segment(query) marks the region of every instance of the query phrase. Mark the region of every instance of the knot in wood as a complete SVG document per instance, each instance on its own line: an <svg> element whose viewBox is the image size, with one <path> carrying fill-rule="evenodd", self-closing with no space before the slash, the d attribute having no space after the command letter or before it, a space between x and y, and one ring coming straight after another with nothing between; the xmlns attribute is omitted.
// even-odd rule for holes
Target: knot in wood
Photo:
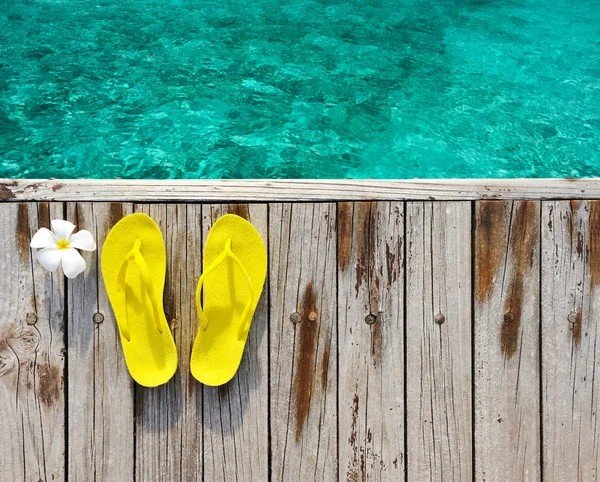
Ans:
<svg viewBox="0 0 600 482"><path fill-rule="evenodd" d="M37 315L34 313L28 313L26 317L26 322L28 325L32 325L36 324L37 320Z"/></svg>
<svg viewBox="0 0 600 482"><path fill-rule="evenodd" d="M37 334L33 328L24 328L20 334L16 339L18 345L18 349L22 351L25 354L31 354L35 353L37 347L39 342L39 338Z"/></svg>

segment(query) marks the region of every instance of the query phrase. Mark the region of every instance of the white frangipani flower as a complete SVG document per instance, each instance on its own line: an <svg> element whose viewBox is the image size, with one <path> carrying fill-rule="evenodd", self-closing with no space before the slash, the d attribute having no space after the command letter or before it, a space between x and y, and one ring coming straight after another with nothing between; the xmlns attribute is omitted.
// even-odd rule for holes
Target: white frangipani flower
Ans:
<svg viewBox="0 0 600 482"><path fill-rule="evenodd" d="M62 262L63 271L67 278L74 278L86 269L86 262L76 249L88 251L92 251L96 249L96 244L91 233L86 230L81 230L74 234L75 225L70 222L63 220L52 220L51 225L52 231L42 228L36 232L31 241L30 246L33 248L42 248L37 252L36 256L43 267L50 271L55 271Z"/></svg>

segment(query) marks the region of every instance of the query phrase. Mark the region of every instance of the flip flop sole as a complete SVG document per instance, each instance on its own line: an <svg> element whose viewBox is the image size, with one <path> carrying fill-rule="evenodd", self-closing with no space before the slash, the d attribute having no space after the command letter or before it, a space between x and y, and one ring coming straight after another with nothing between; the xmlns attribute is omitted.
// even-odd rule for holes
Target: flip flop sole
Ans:
<svg viewBox="0 0 600 482"><path fill-rule="evenodd" d="M250 278L250 286L240 267L230 259L217 266L206 278L204 285L204 311L208 324L205 331L200 327L193 347L190 364L192 375L201 383L212 386L223 385L233 378L239 367L247 338L247 330L239 339L240 326L243 322L242 315L250 296L250 288L254 294L250 308L250 317L254 314L264 286L267 270L267 255L265 245L259 233L253 225L239 216L228 214L218 219L210 230L204 251L203 264L205 271L222 254L228 240L231 239L231 250L244 266Z"/></svg>
<svg viewBox="0 0 600 482"><path fill-rule="evenodd" d="M152 387L166 383L176 372L178 361L176 347L169 327L164 314L163 297L166 269L166 255L164 241L160 229L150 217L140 212L125 217L116 224L107 235L102 251L101 266L104 283L117 321L126 363L132 378L140 385ZM131 251L138 238L141 242L140 252L147 266L158 309L158 321L154 319L153 308L148 291L144 287L140 270L132 261L125 271L125 290L119 288L119 272L124 259ZM125 336L126 332L130 334L130 340Z"/></svg>

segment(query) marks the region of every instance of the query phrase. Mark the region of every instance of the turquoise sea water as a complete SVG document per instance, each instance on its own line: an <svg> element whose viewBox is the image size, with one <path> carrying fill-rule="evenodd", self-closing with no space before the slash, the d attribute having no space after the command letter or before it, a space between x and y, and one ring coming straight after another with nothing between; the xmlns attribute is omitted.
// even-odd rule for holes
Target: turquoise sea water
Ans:
<svg viewBox="0 0 600 482"><path fill-rule="evenodd" d="M0 0L0 177L115 178L367 178L460 177L571 177L600 176L600 0L289 0Z"/></svg>

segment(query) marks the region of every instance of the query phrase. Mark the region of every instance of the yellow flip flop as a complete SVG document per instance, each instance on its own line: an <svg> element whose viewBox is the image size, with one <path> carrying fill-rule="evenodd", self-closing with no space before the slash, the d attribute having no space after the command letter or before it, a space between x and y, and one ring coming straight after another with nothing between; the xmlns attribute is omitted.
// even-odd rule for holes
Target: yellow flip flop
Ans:
<svg viewBox="0 0 600 482"><path fill-rule="evenodd" d="M253 316L264 285L267 269L267 255L265 245L259 233L253 225L239 216L228 214L217 220L211 229L207 238L203 260L204 271L198 282L196 293L196 302L200 323L200 327L193 348L191 358L191 373L201 383L212 386L223 385L233 378L240 364ZM204 287L204 305L202 305L201 293Z"/></svg>
<svg viewBox="0 0 600 482"><path fill-rule="evenodd" d="M153 387L166 383L176 372L178 361L176 347L164 314L163 295L166 271L166 251L161 231L151 217L141 213L135 213L122 218L108 233L103 248L101 261L102 273L109 299L113 308L120 335L126 363L131 376L138 384L149 387Z"/></svg>

